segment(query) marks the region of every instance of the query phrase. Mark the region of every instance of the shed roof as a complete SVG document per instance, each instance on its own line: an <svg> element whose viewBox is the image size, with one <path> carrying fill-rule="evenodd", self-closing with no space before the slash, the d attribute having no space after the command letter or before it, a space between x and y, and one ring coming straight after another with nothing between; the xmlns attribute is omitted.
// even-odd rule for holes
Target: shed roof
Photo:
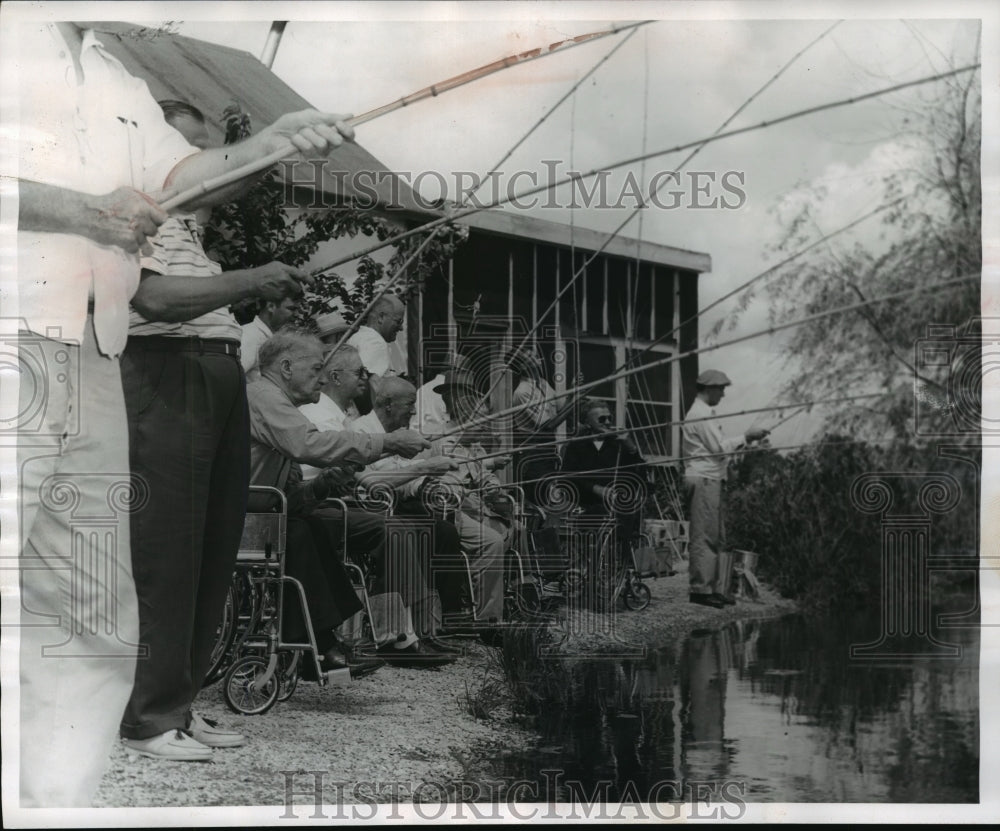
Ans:
<svg viewBox="0 0 1000 831"><path fill-rule="evenodd" d="M459 222L489 233L567 246L571 245L578 250L602 251L608 254L701 273L711 272L711 256L707 254L641 240L617 234L609 242L607 233L551 221L511 210L491 209L460 217Z"/></svg>
<svg viewBox="0 0 1000 831"><path fill-rule="evenodd" d="M125 65L129 72L146 81L154 98L183 100L194 105L205 114L211 136L220 143L224 134L222 110L236 99L256 129L271 123L283 114L313 107L309 103L248 52L184 36L159 32L143 35L142 27L127 23L100 23L93 26L106 48ZM399 182L393 192L388 185L390 171L357 142L345 144L329 157L324 167L323 191L339 198L357 196L349 181L353 174L365 173L365 186L374 187L380 203L388 205L391 199L406 212L426 216L430 213L420 205L404 182Z"/></svg>

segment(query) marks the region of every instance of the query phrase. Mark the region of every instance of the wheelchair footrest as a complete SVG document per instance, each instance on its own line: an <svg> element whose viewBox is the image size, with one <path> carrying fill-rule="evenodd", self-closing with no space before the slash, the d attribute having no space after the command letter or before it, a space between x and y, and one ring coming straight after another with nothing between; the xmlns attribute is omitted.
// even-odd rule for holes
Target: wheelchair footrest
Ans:
<svg viewBox="0 0 1000 831"><path fill-rule="evenodd" d="M330 670L323 673L323 685L347 685L351 683L352 679L349 668L346 667L338 669Z"/></svg>

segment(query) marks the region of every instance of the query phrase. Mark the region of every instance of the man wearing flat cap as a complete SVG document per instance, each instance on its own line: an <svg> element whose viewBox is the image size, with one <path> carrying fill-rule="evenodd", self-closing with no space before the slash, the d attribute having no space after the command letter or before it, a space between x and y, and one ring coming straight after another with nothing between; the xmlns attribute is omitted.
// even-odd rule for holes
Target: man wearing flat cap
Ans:
<svg viewBox="0 0 1000 831"><path fill-rule="evenodd" d="M690 602L719 609L735 602L729 595L730 569L725 566L725 535L723 489L730 454L742 447L765 437L769 431L757 428L750 429L742 436L727 438L716 416L715 408L723 398L730 379L721 371L710 369L701 373L696 380L697 396L686 416L682 434L682 449L685 469L684 483L690 521L689 540L689 558Z"/></svg>

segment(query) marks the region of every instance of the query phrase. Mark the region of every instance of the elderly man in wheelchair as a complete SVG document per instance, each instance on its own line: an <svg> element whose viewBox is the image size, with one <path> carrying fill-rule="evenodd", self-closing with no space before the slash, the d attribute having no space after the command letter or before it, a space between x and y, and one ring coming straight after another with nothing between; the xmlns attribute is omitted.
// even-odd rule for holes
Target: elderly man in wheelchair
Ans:
<svg viewBox="0 0 1000 831"><path fill-rule="evenodd" d="M581 427L578 437L565 446L560 476L578 502L569 524L576 524L575 547L581 556L578 565L588 574L595 602L605 605L622 593L629 609L648 603L648 590L635 573L634 548L641 529L642 508L647 494L646 463L628 432L616 427L608 403L590 398L581 407ZM602 581L611 593L603 597Z"/></svg>
<svg viewBox="0 0 1000 831"><path fill-rule="evenodd" d="M323 344L317 337L303 331L282 329L262 345L259 354L260 378L248 386L251 429L251 484L276 487L287 494L289 508L287 558L287 573L300 579L304 586L318 646L325 656L320 668L324 670L345 664L354 666L357 675L382 665L382 661L344 649L333 629L362 608L333 545L347 525L347 547L352 545L351 524L362 528L361 541L365 547L384 542L384 531L376 542L371 539L371 516L351 510L317 515L328 498L342 493L352 483L354 471L388 453L409 458L427 447L427 442L414 431L402 430L366 435L348 431L318 430L298 409L298 405L317 401L324 371ZM301 482L300 462L323 468L323 474L308 482ZM295 626L293 604L287 604L289 625ZM438 665L454 658L439 656Z"/></svg>
<svg viewBox="0 0 1000 831"><path fill-rule="evenodd" d="M464 503L466 493L459 470L462 460L439 452L429 458L410 460L395 456L370 464L362 481L375 482L382 481L393 486L399 498L397 510L410 516L431 518L441 527L457 530L460 547L439 546L433 565L443 600L453 608L461 580L450 582L448 588L442 587L440 577L456 578L467 572L470 607L468 618L461 627L453 625L447 628L458 634L480 633L488 643L495 642L494 636L504 619L504 559L509 535L497 531L486 517L467 514ZM383 380L371 412L352 423L353 430L369 432L392 430L408 424L415 413L416 388L404 379L392 378Z"/></svg>

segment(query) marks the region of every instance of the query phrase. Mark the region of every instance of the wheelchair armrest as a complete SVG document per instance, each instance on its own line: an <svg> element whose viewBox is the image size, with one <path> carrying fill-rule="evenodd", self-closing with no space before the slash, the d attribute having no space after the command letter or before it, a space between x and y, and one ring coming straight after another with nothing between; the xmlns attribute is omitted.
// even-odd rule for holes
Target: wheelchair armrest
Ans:
<svg viewBox="0 0 1000 831"><path fill-rule="evenodd" d="M247 513L280 513L287 514L287 499L283 491L271 486L249 485Z"/></svg>

